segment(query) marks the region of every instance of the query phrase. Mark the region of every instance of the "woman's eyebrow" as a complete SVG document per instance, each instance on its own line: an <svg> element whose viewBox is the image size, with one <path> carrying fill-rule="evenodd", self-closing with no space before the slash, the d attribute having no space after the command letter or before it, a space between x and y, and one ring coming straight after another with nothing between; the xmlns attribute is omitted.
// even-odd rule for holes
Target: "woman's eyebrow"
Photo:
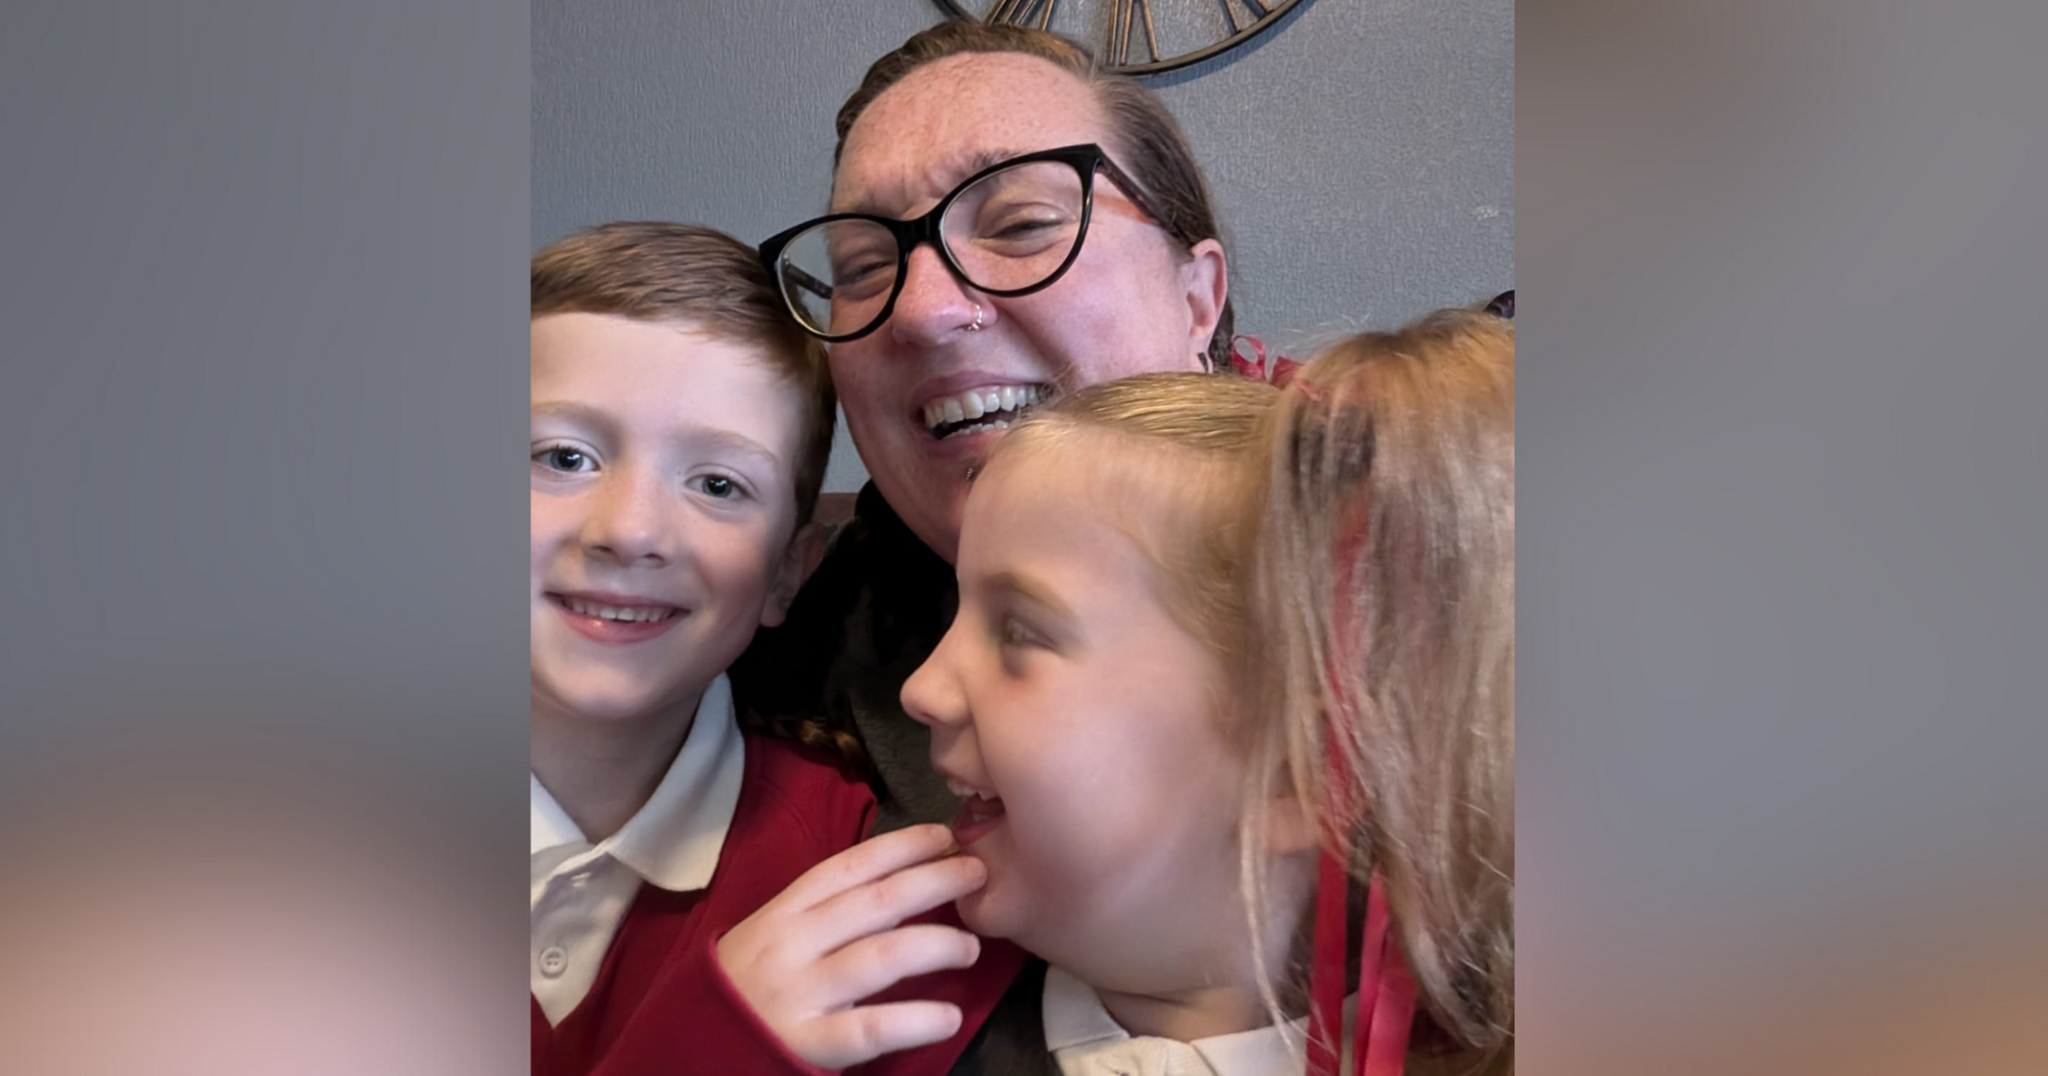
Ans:
<svg viewBox="0 0 2048 1076"><path fill-rule="evenodd" d="M972 156L959 173L961 180L991 166L1022 155L1019 151L1006 147L993 147L982 151Z"/></svg>
<svg viewBox="0 0 2048 1076"><path fill-rule="evenodd" d="M1023 155L1023 152L1006 146L997 146L970 153L963 151L957 152L942 160L935 172L950 178L941 194L949 192L968 177L996 164ZM874 191L869 191L853 202L834 205L831 212L846 212L885 216L891 215L882 211L881 205L884 200L878 197Z"/></svg>

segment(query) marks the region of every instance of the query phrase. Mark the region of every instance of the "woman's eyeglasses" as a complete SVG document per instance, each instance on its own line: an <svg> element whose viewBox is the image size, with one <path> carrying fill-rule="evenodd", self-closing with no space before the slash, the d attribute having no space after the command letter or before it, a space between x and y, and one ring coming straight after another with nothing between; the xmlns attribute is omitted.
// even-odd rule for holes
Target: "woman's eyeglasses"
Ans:
<svg viewBox="0 0 2048 1076"><path fill-rule="evenodd" d="M1095 173L1104 171L1132 201L1156 220L1163 219L1146 204L1139 189L1094 143L1030 153L995 164L970 176L923 216L906 220L852 213L826 215L786 230L760 244L760 257L774 278L790 312L806 331L827 342L846 342L870 333L890 317L904 280L911 250L930 241L953 273L980 292L997 297L1015 297L1039 291L1057 281L1077 259L1089 225Z"/></svg>

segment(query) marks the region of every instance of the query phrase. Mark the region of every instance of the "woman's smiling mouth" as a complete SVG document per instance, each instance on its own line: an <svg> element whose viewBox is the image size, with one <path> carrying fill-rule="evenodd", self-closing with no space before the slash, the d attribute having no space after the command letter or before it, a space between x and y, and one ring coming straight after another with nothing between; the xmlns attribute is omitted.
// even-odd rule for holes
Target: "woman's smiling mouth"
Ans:
<svg viewBox="0 0 2048 1076"><path fill-rule="evenodd" d="M1032 406L1051 397L1051 386L1038 385L993 385L970 389L929 401L920 408L923 423L934 438L942 440L959 433L971 433L1006 429Z"/></svg>

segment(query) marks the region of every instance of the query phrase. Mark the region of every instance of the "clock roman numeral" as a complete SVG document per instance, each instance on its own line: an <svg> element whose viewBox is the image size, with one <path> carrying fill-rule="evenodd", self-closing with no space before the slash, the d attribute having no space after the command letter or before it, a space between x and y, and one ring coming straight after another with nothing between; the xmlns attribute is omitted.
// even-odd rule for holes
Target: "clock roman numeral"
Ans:
<svg viewBox="0 0 2048 1076"><path fill-rule="evenodd" d="M1219 0L1232 34L1234 35L1242 31L1244 26L1238 21L1238 17L1232 6L1231 0ZM1266 17L1270 11L1257 0L1239 0L1249 12L1251 22Z"/></svg>
<svg viewBox="0 0 2048 1076"><path fill-rule="evenodd" d="M1227 30L1219 32L1212 15L1201 15L1198 9L1206 4L1182 3L1165 5L1156 18L1153 9L1157 0L1110 0L1106 5L1085 2L1062 13L1060 0L985 0L971 5L964 0L936 0L937 5L951 17L976 19L969 9L988 5L979 20L985 24L1060 32L1055 23L1080 21L1083 25L1065 27L1068 34L1088 34L1096 44L1092 48L1105 67L1126 72L1147 73L1175 69L1222 53L1270 27L1300 0L1218 0ZM1180 53L1169 58L1162 52L1157 20L1167 22L1168 40ZM1099 11L1107 5L1109 23L1106 34L1099 29ZM1186 43L1190 36L1196 37L1195 48Z"/></svg>
<svg viewBox="0 0 2048 1076"><path fill-rule="evenodd" d="M1015 26L1032 26L1032 13L1037 12L1036 28L1043 30L1048 28L1058 0L1000 0L986 17L985 22L989 24L1006 23Z"/></svg>
<svg viewBox="0 0 2048 1076"><path fill-rule="evenodd" d="M1118 65L1130 64L1131 34L1137 13L1142 12L1143 24L1151 61L1161 59L1148 0L1115 0L1112 7L1109 51L1112 62Z"/></svg>

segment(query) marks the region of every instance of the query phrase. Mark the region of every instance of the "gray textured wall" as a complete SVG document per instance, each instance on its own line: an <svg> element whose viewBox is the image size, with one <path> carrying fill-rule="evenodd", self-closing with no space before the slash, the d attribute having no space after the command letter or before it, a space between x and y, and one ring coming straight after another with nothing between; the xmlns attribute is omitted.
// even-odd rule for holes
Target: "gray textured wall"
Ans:
<svg viewBox="0 0 2048 1076"><path fill-rule="evenodd" d="M1224 220L1239 327L1293 351L1338 330L1389 326L1437 306L1478 302L1513 284L1513 0L1306 0L1273 32L1223 58L1149 80L1181 119L1214 185ZM536 1L533 10L532 240L536 248L576 228L613 218L665 218L706 222L753 242L821 209L828 191L833 112L872 60L940 16L930 0L754 0L733 4L698 0ZM827 482L832 489L854 489L864 476L842 429Z"/></svg>

